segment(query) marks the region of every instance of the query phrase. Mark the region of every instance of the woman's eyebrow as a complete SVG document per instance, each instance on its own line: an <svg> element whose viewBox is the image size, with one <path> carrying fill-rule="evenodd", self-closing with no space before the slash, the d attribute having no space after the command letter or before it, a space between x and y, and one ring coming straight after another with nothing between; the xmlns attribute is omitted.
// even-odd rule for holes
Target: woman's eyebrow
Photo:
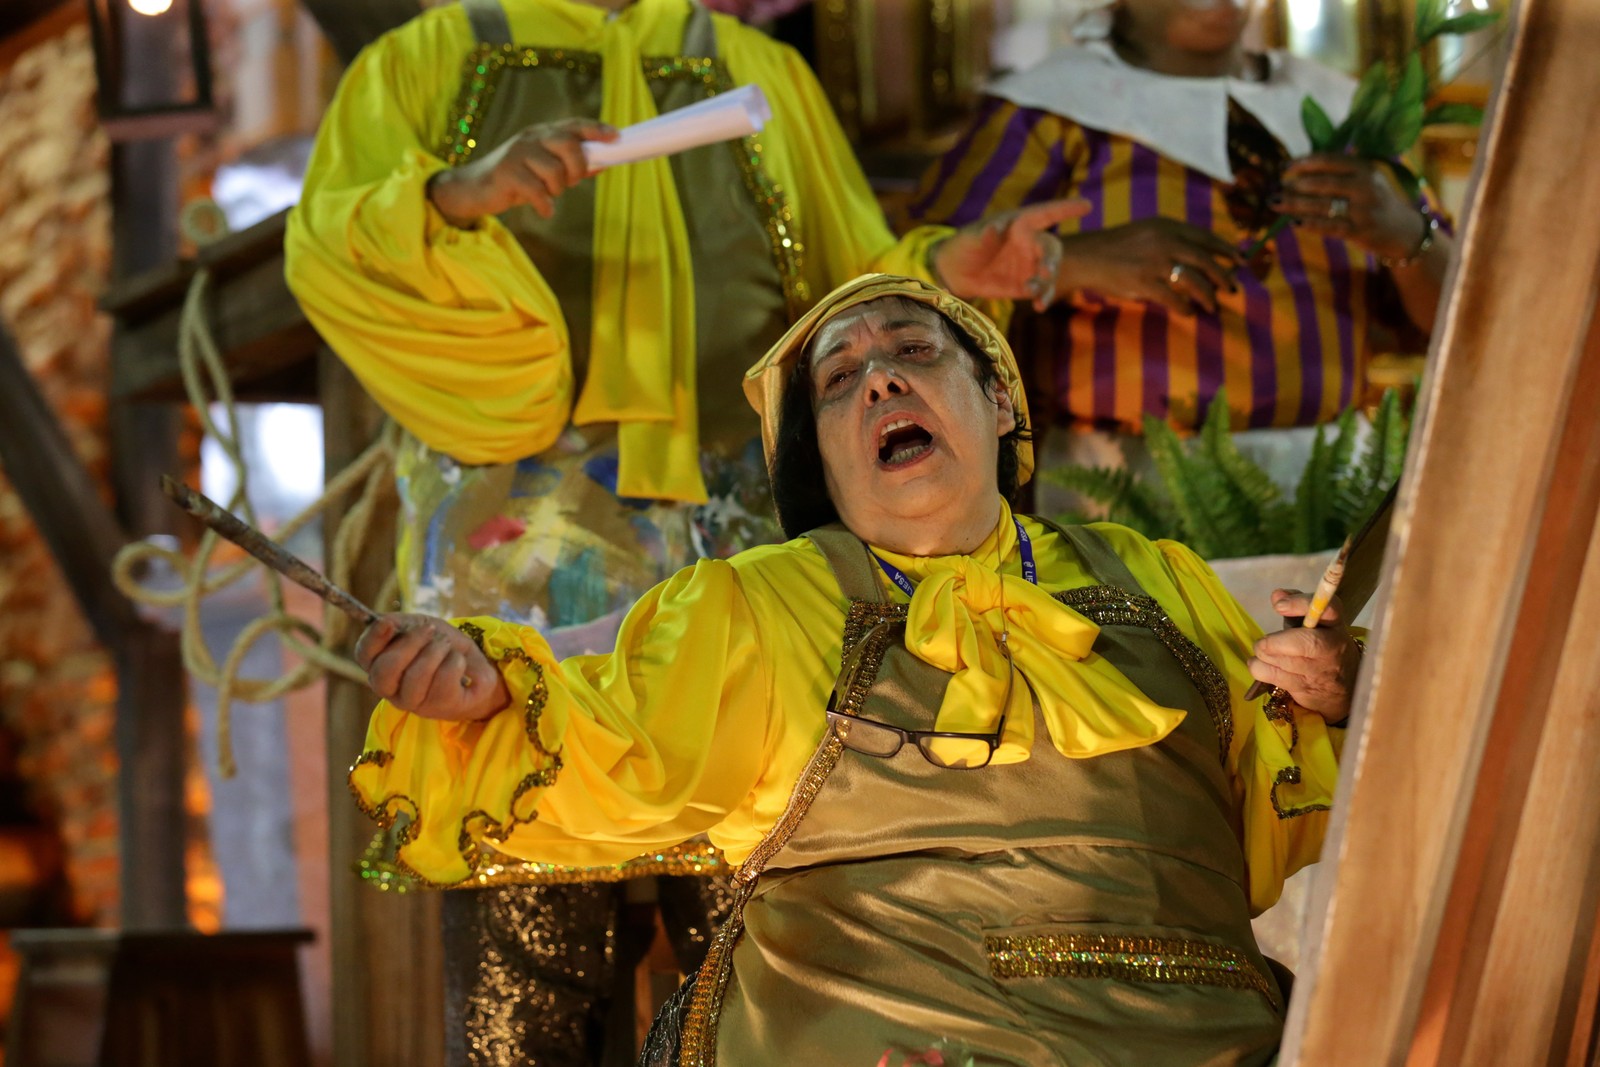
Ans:
<svg viewBox="0 0 1600 1067"><path fill-rule="evenodd" d="M936 325L921 319L902 319L886 323L883 328L885 332L896 332L913 328L936 329ZM811 361L811 368L814 370L827 360L851 347L852 343L849 337L841 337L824 352Z"/></svg>

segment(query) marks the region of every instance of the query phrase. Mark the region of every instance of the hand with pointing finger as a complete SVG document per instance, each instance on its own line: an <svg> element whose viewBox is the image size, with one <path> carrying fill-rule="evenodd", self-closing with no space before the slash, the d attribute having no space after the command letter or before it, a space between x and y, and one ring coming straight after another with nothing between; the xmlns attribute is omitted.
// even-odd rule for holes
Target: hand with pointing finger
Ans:
<svg viewBox="0 0 1600 1067"><path fill-rule="evenodd" d="M1082 216L1091 209L1087 201L1071 198L1044 202L1005 212L966 226L935 248L931 263L936 276L950 292L965 299L1029 299L1041 311L1055 299L1055 279L1061 255L1061 239L1050 231L1061 222Z"/></svg>
<svg viewBox="0 0 1600 1067"><path fill-rule="evenodd" d="M356 644L354 659L367 674L373 691L393 706L426 718L462 722L484 720L509 705L510 695L498 670L470 638L444 619L418 614L386 614L368 626Z"/></svg>

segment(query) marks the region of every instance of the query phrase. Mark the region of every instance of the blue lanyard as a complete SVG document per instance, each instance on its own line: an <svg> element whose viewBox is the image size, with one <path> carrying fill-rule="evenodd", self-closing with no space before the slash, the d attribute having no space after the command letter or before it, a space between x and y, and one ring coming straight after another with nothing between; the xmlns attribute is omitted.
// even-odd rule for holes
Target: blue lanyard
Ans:
<svg viewBox="0 0 1600 1067"><path fill-rule="evenodd" d="M1023 577L1031 584L1037 585L1037 570L1030 538L1018 519L1012 517L1018 535ZM874 557L890 580L909 598L914 596L915 585L900 569L873 552Z"/></svg>

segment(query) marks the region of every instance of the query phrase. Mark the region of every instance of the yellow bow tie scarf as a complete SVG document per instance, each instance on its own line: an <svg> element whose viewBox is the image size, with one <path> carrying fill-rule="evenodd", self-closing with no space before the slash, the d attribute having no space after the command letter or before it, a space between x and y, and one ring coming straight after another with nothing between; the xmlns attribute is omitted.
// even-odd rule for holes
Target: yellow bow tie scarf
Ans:
<svg viewBox="0 0 1600 1067"><path fill-rule="evenodd" d="M708 496L700 469L696 404L694 291L689 239L669 160L661 158L606 169L599 175L594 239L594 279L590 367L572 416L575 423L618 423L619 465L617 493L625 496L704 503ZM656 116L655 102L644 74L640 41L647 5L641 4L621 16L607 19L599 36L604 78L600 119L618 129Z"/></svg>
<svg viewBox="0 0 1600 1067"><path fill-rule="evenodd" d="M936 718L936 730L969 733L994 732L1005 712L1004 730L993 763L1015 763L1028 759L1034 740L1030 688L1057 750L1069 758L1084 758L1150 745L1166 737L1182 720L1186 712L1156 704L1092 648L1100 628L1021 577L1003 575L975 557L912 559L881 553L892 562L919 579L908 612L906 646L918 658L953 675ZM1019 676L1010 687L1009 707L1004 707L1011 666L998 645L1003 632Z"/></svg>

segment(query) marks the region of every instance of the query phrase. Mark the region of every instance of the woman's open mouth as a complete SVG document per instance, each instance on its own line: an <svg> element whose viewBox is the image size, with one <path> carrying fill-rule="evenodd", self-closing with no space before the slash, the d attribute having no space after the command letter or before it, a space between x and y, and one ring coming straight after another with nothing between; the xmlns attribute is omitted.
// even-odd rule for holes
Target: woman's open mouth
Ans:
<svg viewBox="0 0 1600 1067"><path fill-rule="evenodd" d="M892 469L907 466L931 451L933 447L933 437L929 432L909 419L897 419L880 429L878 456L881 466Z"/></svg>

